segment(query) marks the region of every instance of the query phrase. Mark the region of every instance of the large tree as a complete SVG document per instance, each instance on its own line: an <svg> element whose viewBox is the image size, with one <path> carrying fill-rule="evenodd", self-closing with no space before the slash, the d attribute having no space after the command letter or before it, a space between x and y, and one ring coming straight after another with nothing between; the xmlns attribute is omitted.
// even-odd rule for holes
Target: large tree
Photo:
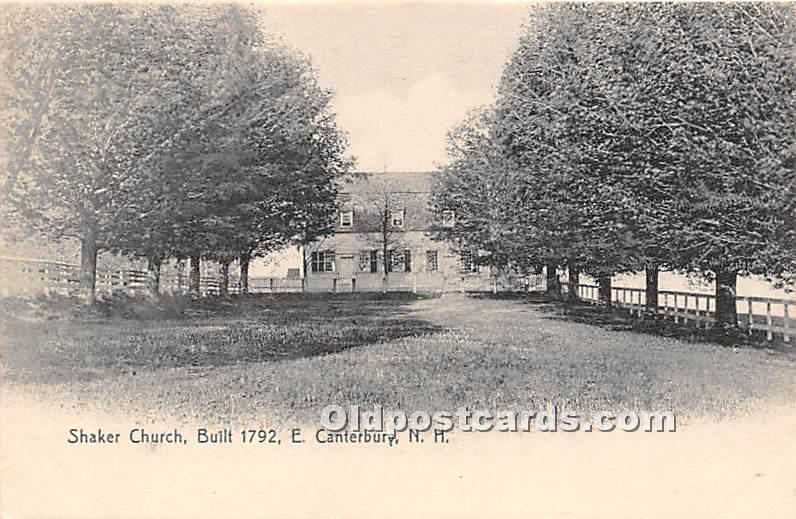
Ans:
<svg viewBox="0 0 796 519"><path fill-rule="evenodd" d="M44 34L54 31L53 38L18 42L20 50L51 57L49 64L34 70L48 116L38 121L39 109L24 113L31 94L25 89L30 71L15 53L3 57L16 76L3 114L15 124L10 140L13 162L6 185L17 213L57 237L77 235L82 241L83 291L87 302L93 302L97 249L107 249L148 259L150 294L158 295L160 263L171 257L192 259L191 291L198 292L199 262L202 258L220 261L224 273L235 258L246 268L252 255L264 254L284 244L314 237L324 230L315 223L318 213L325 219L336 193L334 180L346 172L350 164L343 156L345 142L329 109L331 94L319 87L309 61L261 32L257 11L235 6L160 8L90 6L44 10L64 27L48 24ZM36 10L21 8L13 17L34 26Z"/></svg>
<svg viewBox="0 0 796 519"><path fill-rule="evenodd" d="M793 159L794 95L793 8L784 5L648 4L583 6L570 4L542 7L535 15L501 82L498 107L506 126L510 149L539 181L534 183L536 196L545 201L555 218L540 226L567 240L561 250L598 277L646 265L657 278L656 265L712 273L717 279L717 326L735 326L735 278L740 273L783 275L793 271L794 201Z"/></svg>
<svg viewBox="0 0 796 519"><path fill-rule="evenodd" d="M435 214L439 216L435 228L439 237L451 243L455 251L473 258L475 263L490 267L496 274L509 268L523 272L536 271L544 264L545 256L540 247L539 235L533 218L534 200L528 198L524 173L508 154L501 141L495 111L489 106L471 112L465 121L448 133L448 155L452 161L438 171L433 200ZM452 211L453 222L442 222L446 211Z"/></svg>
<svg viewBox="0 0 796 519"><path fill-rule="evenodd" d="M10 158L4 182L4 198L14 209L13 216L57 239L76 236L81 242L81 292L86 303L93 303L97 251L113 247L120 210L138 199L148 198L150 193L138 189L147 185L145 180L183 131L190 127L191 81L202 78L208 31L213 29L205 9L195 8L83 5L79 6L16 6L3 10L2 56L4 75L2 110L5 150Z"/></svg>
<svg viewBox="0 0 796 519"><path fill-rule="evenodd" d="M601 299L610 303L610 276L635 268L638 254L633 237L623 216L622 190L617 188L610 166L616 163L621 145L604 115L615 108L604 94L606 72L602 70L600 56L607 38L599 32L612 25L599 15L600 6L563 5L537 8L533 12L532 21L506 68L500 84L496 109L500 119L499 130L508 154L525 170L529 209L528 213L534 220L536 247L545 254L550 271L557 264L566 265L570 274L570 294L577 295L578 275L582 270L597 278L601 285Z"/></svg>
<svg viewBox="0 0 796 519"><path fill-rule="evenodd" d="M651 215L642 230L666 244L669 264L689 271L706 272L716 280L716 316L719 329L738 326L735 301L737 275L756 274L786 277L796 272L796 176L794 172L794 129L796 125L796 22L793 6L784 4L676 5L669 7L662 17L646 17L651 42L666 58L667 67L656 70L656 100L648 99L646 110L654 114L656 143L651 150L656 163L662 165L665 172L657 182L661 193L649 207Z"/></svg>
<svg viewBox="0 0 796 519"><path fill-rule="evenodd" d="M228 293L229 265L238 259L241 269L241 290L246 293L248 286L248 266L252 257L266 254L286 245L312 239L325 232L315 224L319 217L326 221L336 195L336 180L347 172L350 163L343 155L346 145L344 136L337 128L330 109L331 93L321 88L308 60L289 48L269 39L260 29L255 12L235 7L226 12L217 33L228 36L213 62L218 64L199 100L204 111L190 132L185 133L178 159L166 165L162 178L178 177L178 185L160 182L160 197L150 201L154 208L147 213L161 224L150 226L160 232L146 235L152 245L142 244L134 226L128 236L144 255L154 248L160 256L171 254L188 257L195 266L201 257L220 263L222 296ZM181 200L175 205L163 201Z"/></svg>

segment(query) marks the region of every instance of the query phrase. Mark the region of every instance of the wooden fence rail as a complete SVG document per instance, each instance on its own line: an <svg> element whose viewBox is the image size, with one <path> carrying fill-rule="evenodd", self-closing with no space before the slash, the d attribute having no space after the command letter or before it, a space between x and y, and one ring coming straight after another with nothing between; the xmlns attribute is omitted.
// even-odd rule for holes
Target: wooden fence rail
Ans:
<svg viewBox="0 0 796 519"><path fill-rule="evenodd" d="M790 320L790 311L796 304L796 300L749 296L737 296L736 301L736 308L738 316L738 325L751 334L754 330L765 332L767 341L772 341L775 336L781 336L784 343L790 344L796 333L796 328ZM692 292L658 290L657 313L672 319L676 323L694 326L698 328L709 328L715 320L715 296L711 294ZM627 309L631 315L642 316L646 311L646 293L645 289L626 287L612 287L611 301L613 306ZM591 284L578 284L578 295L584 302L599 303L599 286ZM569 284L563 281L562 286L565 293Z"/></svg>
<svg viewBox="0 0 796 519"><path fill-rule="evenodd" d="M330 292L439 292L448 290L465 291L529 291L542 288L544 281L542 275L509 278L500 284L493 280L479 279L475 282L463 278L460 283L451 285L420 275L399 278L391 276L383 283L380 275L372 279L370 274L364 275L359 273L345 279L330 279L308 282L300 278L289 277L250 277L248 287L249 293ZM80 284L80 265L39 260L0 257L0 295L5 296L20 294L55 293L74 294L78 292ZM147 271L127 269L117 270L98 269L96 276L96 289L98 294L133 293L144 291L147 285ZM163 269L158 285L162 293L175 294L187 294L189 290L188 276L181 270ZM200 276L199 292L203 296L218 295L220 291L220 279L216 276ZM230 277L228 288L230 294L240 293L240 279Z"/></svg>

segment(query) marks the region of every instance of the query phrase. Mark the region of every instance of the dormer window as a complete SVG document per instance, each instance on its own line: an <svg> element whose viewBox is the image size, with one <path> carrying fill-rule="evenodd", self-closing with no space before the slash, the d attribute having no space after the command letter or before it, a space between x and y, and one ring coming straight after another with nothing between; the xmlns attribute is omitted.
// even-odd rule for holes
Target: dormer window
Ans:
<svg viewBox="0 0 796 519"><path fill-rule="evenodd" d="M453 227L455 222L455 214L453 210L442 210L442 227Z"/></svg>
<svg viewBox="0 0 796 519"><path fill-rule="evenodd" d="M340 211L340 227L352 227L353 223L353 211Z"/></svg>
<svg viewBox="0 0 796 519"><path fill-rule="evenodd" d="M392 213L392 225L396 227L404 227L405 209L401 209Z"/></svg>

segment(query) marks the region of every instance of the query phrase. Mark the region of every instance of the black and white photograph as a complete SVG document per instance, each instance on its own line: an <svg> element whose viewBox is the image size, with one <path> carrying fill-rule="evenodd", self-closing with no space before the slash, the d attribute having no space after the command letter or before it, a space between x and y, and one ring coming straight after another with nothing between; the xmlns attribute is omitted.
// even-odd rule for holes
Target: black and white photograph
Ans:
<svg viewBox="0 0 796 519"><path fill-rule="evenodd" d="M518 0L418 1L72 2L0 2L0 518L339 518L378 517L733 518L794 517L796 495L796 2L530 2Z"/></svg>

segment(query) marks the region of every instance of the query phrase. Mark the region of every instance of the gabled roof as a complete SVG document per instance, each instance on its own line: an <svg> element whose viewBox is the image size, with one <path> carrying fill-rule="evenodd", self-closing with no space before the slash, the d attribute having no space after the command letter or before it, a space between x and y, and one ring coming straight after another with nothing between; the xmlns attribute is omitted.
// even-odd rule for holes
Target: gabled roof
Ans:
<svg viewBox="0 0 796 519"><path fill-rule="evenodd" d="M435 172L431 171L426 171L420 172L416 171L402 172L389 171L387 172L355 172L351 175L350 180L344 183L341 191L345 193L366 192L374 187L389 186L391 192L402 193L421 193L430 194L433 189L434 176Z"/></svg>
<svg viewBox="0 0 796 519"><path fill-rule="evenodd" d="M341 209L345 211L352 210L354 224L350 227L341 227L339 217L335 224L335 232L373 232L379 229L377 223L380 219L377 212L382 203L384 193L390 193L391 210L404 210L404 226L395 230L405 231L428 230L432 227L433 219L430 205L434 179L434 172L355 172L341 187L340 200L342 204Z"/></svg>

